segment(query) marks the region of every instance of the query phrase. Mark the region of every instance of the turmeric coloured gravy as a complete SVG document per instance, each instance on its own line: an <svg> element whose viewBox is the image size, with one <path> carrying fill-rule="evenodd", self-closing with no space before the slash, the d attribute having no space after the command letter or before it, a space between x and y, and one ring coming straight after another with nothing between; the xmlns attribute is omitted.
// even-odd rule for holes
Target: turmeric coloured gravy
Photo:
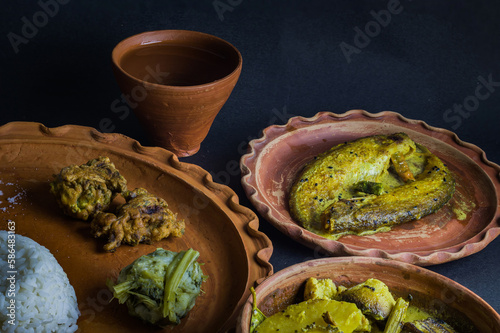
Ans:
<svg viewBox="0 0 500 333"><path fill-rule="evenodd" d="M330 279L322 279L310 278L305 282L304 298L302 302L290 305L284 310L266 318L256 306L255 295L250 329L250 333L292 332L336 332L350 333L354 332L413 333L425 332L448 333L459 333L475 331L472 327L465 329L461 326L459 330L448 323L432 315L423 309L411 304L411 300L400 297L395 299L388 287L382 281L375 279L369 279L364 282L349 288L338 286Z"/></svg>

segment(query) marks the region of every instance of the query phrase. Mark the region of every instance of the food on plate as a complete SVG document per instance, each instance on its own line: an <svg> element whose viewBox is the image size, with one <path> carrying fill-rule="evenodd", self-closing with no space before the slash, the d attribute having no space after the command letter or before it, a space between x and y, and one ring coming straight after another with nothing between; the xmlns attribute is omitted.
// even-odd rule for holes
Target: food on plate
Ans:
<svg viewBox="0 0 500 333"><path fill-rule="evenodd" d="M127 190L127 181L118 171L108 157L102 156L79 166L73 165L63 168L59 174L53 177L57 178L50 184L50 190L55 196L59 205L67 215L85 220L91 219L91 232L94 237L107 236L108 242L103 246L106 251L113 252L123 243L134 246L142 242L150 244L170 236L179 237L184 233L185 225L183 219L177 219L177 215L170 210L165 200L154 195L142 188L137 188L132 191ZM115 213L108 211L112 201L119 193L125 198L126 203L119 206Z"/></svg>
<svg viewBox="0 0 500 333"><path fill-rule="evenodd" d="M0 295L0 332L74 332L78 329L77 321L80 314L74 289L71 285L66 274L55 258L48 249L29 238L18 234L14 234L7 231L0 231L0 288L3 292Z"/></svg>
<svg viewBox="0 0 500 333"><path fill-rule="evenodd" d="M250 321L250 327L249 331L254 333L255 328L262 322L266 319L266 316L260 310L257 306L257 299L255 289L251 286L250 290L254 300L252 305L252 309Z"/></svg>
<svg viewBox="0 0 500 333"><path fill-rule="evenodd" d="M371 278L360 284L346 290L339 295L340 300L353 303L364 313L377 320L384 320L388 318L396 302L390 292L388 287L382 281Z"/></svg>
<svg viewBox="0 0 500 333"><path fill-rule="evenodd" d="M333 299L337 294L340 291L335 284L331 279L321 279L319 280L313 277L307 280L305 285L304 298L305 300L314 299Z"/></svg>
<svg viewBox="0 0 500 333"><path fill-rule="evenodd" d="M425 147L412 141L406 133L397 133L389 135L374 135L339 144L316 157L311 163L307 164L291 188L289 203L291 214L306 229L336 239L347 234L356 234L361 235L390 230L392 226L419 219L437 211L451 199L455 190L455 182L453 176L443 162Z"/></svg>
<svg viewBox="0 0 500 333"><path fill-rule="evenodd" d="M108 157L101 157L93 159L82 165L71 165L63 168L58 175L54 175L55 180L50 183L50 191L55 197L59 205L62 209L64 213L72 217L84 220L88 220L94 217L98 213L107 209L115 196L127 189L127 183L125 179L115 167Z"/></svg>
<svg viewBox="0 0 500 333"><path fill-rule="evenodd" d="M171 324L175 325L179 324L181 319L194 307L196 298L200 295L202 282L207 278L203 273L200 265L197 261L200 253L192 249L176 253L159 248L150 254L142 256L121 271L115 284L108 280L108 286L120 304L126 304L131 315L136 316L151 324L163 327Z"/></svg>
<svg viewBox="0 0 500 333"><path fill-rule="evenodd" d="M402 331L404 333L452 333L456 332L450 325L443 321L433 318L428 318L423 320L419 320L409 323L404 323Z"/></svg>
<svg viewBox="0 0 500 333"><path fill-rule="evenodd" d="M304 300L296 304L289 305L285 310L276 313L266 318L256 305L255 292L250 329L250 333L291 332L341 332L345 333L360 332L372 332L397 333L420 332L453 333L457 332L452 326L411 305L410 302L400 297L395 300L388 287L382 281L372 278L352 287L336 286L332 279L318 279L311 277L306 281L304 291Z"/></svg>
<svg viewBox="0 0 500 333"><path fill-rule="evenodd" d="M370 330L370 323L358 308L352 303L326 299L312 299L291 305L283 311L277 313L265 320L255 328L254 333L278 332L294 332L297 330L300 332L342 332L346 333L355 331L360 332L366 332ZM335 331L333 327L338 328Z"/></svg>
<svg viewBox="0 0 500 333"><path fill-rule="evenodd" d="M408 310L409 302L400 297L397 299L385 325L384 333L396 333L400 332Z"/></svg>
<svg viewBox="0 0 500 333"><path fill-rule="evenodd" d="M104 245L104 249L109 252L113 252L120 246L122 242L134 246L140 243L152 243L171 236L178 237L183 235L185 227L185 221L177 219L177 215L170 210L166 201L150 193L146 190L142 188L138 188L132 191L127 191L123 193L126 202L117 208L116 214L107 212L99 212L91 222L91 231L94 237L98 237L107 236L108 242Z"/></svg>

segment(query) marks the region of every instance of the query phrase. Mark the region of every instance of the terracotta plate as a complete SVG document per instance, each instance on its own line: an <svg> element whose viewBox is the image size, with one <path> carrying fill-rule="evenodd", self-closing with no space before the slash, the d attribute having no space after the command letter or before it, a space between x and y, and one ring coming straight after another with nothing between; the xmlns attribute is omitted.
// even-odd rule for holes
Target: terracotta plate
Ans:
<svg viewBox="0 0 500 333"><path fill-rule="evenodd" d="M330 278L338 285L349 287L365 281L370 278L376 278L384 282L396 297L402 297L408 300L410 293L412 297L411 304L423 309L462 329L461 332L472 332L468 328L475 326L478 332L500 333L500 317L491 306L471 291L450 279L421 267L397 261L378 258L353 257L329 258L313 260L291 266L275 274L266 280L256 288L257 300L257 306L268 316L277 312L292 304L302 300L304 282L310 277L323 278ZM253 297L250 296L244 306L237 327L237 333L248 333Z"/></svg>
<svg viewBox="0 0 500 333"><path fill-rule="evenodd" d="M29 237L48 248L62 266L75 289L81 314L78 324L81 332L152 332L157 330L128 315L126 306L118 304L116 300L110 302L111 294L106 287L106 278L116 279L120 270L140 256L152 252L159 246L176 252L190 248L199 251L203 271L210 277L202 284L203 293L199 296L193 309L173 331L178 332L202 331L207 332L223 331L234 326L239 309L249 293L249 286L272 273L272 267L268 261L272 253L272 245L267 236L258 231L258 219L252 211L238 204L238 198L230 188L213 182L209 173L197 166L180 162L172 153L160 148L143 147L134 140L118 134L102 134L91 128L75 126L66 126L50 129L35 123L10 123L0 127L0 208L1 212L0 229L6 229L8 219L15 221L17 233ZM49 181L62 167L72 164L81 164L100 155L109 157L127 180L129 188L143 187L165 199L173 211L186 220L186 233L180 238L167 239L153 245L141 244L135 247L123 245L114 253L103 253L104 240L94 239L90 234L89 223L69 218L63 215L49 191Z"/></svg>
<svg viewBox="0 0 500 333"><path fill-rule="evenodd" d="M340 115L327 112L322 112L311 118L294 117L284 126L271 126L265 129L262 137L250 142L250 152L241 158L242 183L249 198L260 214L286 235L310 247L331 255L352 255L389 258L420 265L438 264L460 258L481 250L500 233L498 208L500 195L499 166L487 160L483 151L474 145L462 141L450 131L431 127L421 121L407 119L393 111L373 114L360 110L353 110ZM413 140L426 146L446 163L456 178L456 192L452 200L438 212L416 221L401 225L388 232L367 236L345 236L336 241L319 236L304 229L290 217L288 206L289 190L304 165L316 155L339 143L374 134L386 134L405 131Z"/></svg>

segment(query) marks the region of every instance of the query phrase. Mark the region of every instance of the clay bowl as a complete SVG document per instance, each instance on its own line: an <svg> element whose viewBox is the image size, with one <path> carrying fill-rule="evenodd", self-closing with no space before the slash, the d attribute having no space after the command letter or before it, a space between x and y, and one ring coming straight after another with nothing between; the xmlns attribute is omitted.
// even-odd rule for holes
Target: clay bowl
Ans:
<svg viewBox="0 0 500 333"><path fill-rule="evenodd" d="M279 126L275 125L264 129L262 137L250 142L249 152L241 157L242 183L248 197L259 213L284 234L301 243L318 251L332 256L349 255L389 258L423 266L442 263L468 256L481 250L500 234L499 220L500 216L499 202L500 194L499 166L487 160L486 155L479 147L462 141L453 133L445 129L431 127L422 121L408 119L395 112L383 112L374 114L361 110L353 110L342 114L321 112L310 118L296 117L290 119L286 125ZM318 235L303 228L290 216L288 204L290 188L304 166L318 154L327 150L336 144L375 134L390 134L404 131L415 141L421 143L445 162L453 174L457 184L454 196L442 209L417 221L408 222L389 231L367 236L348 235L335 240Z"/></svg>
<svg viewBox="0 0 500 333"><path fill-rule="evenodd" d="M170 150L178 156L188 156L198 152L201 143L207 135L216 116L229 97L241 73L242 59L240 52L232 45L226 41L214 36L200 32L180 30L162 30L141 33L130 37L118 43L112 52L112 65L116 79L125 99L133 110L152 143Z"/></svg>
<svg viewBox="0 0 500 333"><path fill-rule="evenodd" d="M303 285L307 278L311 277L332 279L337 285L352 286L371 278L376 278L384 282L395 296L408 299L408 294L412 296L411 304L423 309L460 328L462 332L474 332L470 328L471 323L480 332L489 333L500 332L500 317L493 308L478 296L463 286L443 276L418 266L387 259L360 257L346 257L342 258L330 258L313 260L294 265L276 273L267 279L256 288L257 306L267 316L271 315L282 310L291 304L302 301ZM237 328L237 333L248 333L253 299L251 295L244 305L238 321Z"/></svg>
<svg viewBox="0 0 500 333"><path fill-rule="evenodd" d="M69 125L50 129L38 123L13 122L0 127L0 230L7 230L7 220L15 221L16 233L30 238L49 249L66 273L75 290L81 314L78 323L80 333L153 332L158 330L129 315L126 306L117 303L106 286L107 278L115 281L120 271L139 257L152 252L158 247L177 252L191 248L200 252L199 261L205 274L210 277L202 284L203 293L197 298L195 306L173 331L178 332L223 332L234 327L242 305L250 293L249 287L271 274L273 270L269 260L273 247L267 236L258 230L259 222L256 215L249 209L239 205L237 196L229 187L214 183L209 173L196 165L179 162L176 156L163 148L142 146L136 141L119 134L104 134L87 127ZM91 237L89 222L74 219L64 215L49 191L49 183L61 168L73 164L79 165L99 156L108 156L128 182L129 189L141 187L166 200L170 209L186 222L185 234L178 238L168 238L154 244L122 245L113 253L104 252L105 239Z"/></svg>

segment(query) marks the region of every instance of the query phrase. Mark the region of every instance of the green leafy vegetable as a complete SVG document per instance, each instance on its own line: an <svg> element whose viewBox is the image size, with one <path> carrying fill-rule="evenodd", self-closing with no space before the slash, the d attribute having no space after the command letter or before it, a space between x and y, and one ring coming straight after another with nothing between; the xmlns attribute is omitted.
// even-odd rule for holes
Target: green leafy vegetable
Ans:
<svg viewBox="0 0 500 333"><path fill-rule="evenodd" d="M189 268L196 260L199 256L199 252L190 249L185 252L181 252L177 254L174 260L177 264L169 266L165 280L165 286L163 302L163 317L171 317L175 316L175 308L174 308L176 293L175 293L184 275Z"/></svg>

